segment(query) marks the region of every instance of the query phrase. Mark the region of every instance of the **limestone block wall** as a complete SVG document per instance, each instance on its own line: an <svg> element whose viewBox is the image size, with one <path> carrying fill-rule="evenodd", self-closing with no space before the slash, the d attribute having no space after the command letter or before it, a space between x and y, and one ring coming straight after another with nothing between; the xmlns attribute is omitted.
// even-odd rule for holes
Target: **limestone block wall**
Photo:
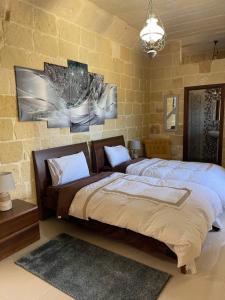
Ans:
<svg viewBox="0 0 225 300"><path fill-rule="evenodd" d="M11 196L35 202L35 190L33 166L31 156L31 151L35 150L92 140L120 134L124 135L126 139L147 137L149 131L148 127L149 119L149 65L148 60L137 50L138 40L138 32L116 17L105 12L86 0L29 0L25 1L11 0L0 0L0 171L12 171L16 182L16 189ZM90 127L90 132L77 134L70 134L69 128L59 129L48 129L46 122L19 122L18 118L14 72L14 65L38 69L42 69L45 62L67 66L67 58L88 64L89 70L104 75L106 82L117 84L118 88L118 118L113 120L106 120L105 125Z"/></svg>
<svg viewBox="0 0 225 300"><path fill-rule="evenodd" d="M184 87L210 84L225 83L225 59L221 59L210 61L203 61L192 63L182 63L181 56L181 45L179 41L173 41L175 42L168 43L164 51L153 60L150 61L150 72L149 76L150 80L149 90L150 98L150 135L161 135L170 136L172 143L172 154L174 159L182 159L183 153L183 125L184 103ZM172 93L179 96L179 122L178 131L174 133L169 133L164 130L163 119L163 97L170 93ZM223 147L223 164L225 167L225 140L224 138Z"/></svg>

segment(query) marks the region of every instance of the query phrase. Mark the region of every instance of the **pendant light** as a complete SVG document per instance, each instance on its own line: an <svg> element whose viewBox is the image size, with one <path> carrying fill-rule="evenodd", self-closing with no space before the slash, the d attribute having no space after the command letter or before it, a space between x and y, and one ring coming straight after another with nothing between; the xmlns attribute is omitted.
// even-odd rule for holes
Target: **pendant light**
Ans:
<svg viewBox="0 0 225 300"><path fill-rule="evenodd" d="M160 51L164 48L165 44L165 40L166 36L164 27L161 21L157 15L153 13L153 7L152 0L149 0L148 5L148 13L146 23L140 33L141 42L143 50L152 57L156 56L158 51Z"/></svg>

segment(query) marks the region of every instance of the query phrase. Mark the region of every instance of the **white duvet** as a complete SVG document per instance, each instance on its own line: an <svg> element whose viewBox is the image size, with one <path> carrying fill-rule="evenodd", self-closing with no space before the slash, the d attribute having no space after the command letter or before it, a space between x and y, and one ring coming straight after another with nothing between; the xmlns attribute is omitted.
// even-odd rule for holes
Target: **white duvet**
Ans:
<svg viewBox="0 0 225 300"><path fill-rule="evenodd" d="M170 180L164 180L153 178L136 176L119 173L113 173L112 175L95 183L89 185L81 189L75 196L73 200L69 211L69 215L83 219L90 218L108 224L131 230L156 239L165 243L176 253L178 260L178 267L193 263L194 259L200 255L202 244L217 215L222 212L222 205L219 197L214 191L203 186L190 182Z"/></svg>
<svg viewBox="0 0 225 300"><path fill-rule="evenodd" d="M129 165L126 170L127 174L144 176L148 176L163 179L171 179L187 181L200 184L212 189L218 194L225 208L225 169L217 165L209 163L189 162L178 161L172 160L166 160L155 158L151 159L146 159L142 161Z"/></svg>

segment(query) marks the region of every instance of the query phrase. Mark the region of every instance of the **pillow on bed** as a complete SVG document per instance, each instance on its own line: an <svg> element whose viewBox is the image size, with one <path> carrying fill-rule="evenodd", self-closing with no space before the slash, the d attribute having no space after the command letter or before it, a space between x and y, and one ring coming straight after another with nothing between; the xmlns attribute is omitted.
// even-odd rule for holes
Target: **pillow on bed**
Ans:
<svg viewBox="0 0 225 300"><path fill-rule="evenodd" d="M67 183L76 180L86 177L90 176L89 170L85 156L83 152L81 152L71 155L65 156L58 158L49 159L47 160L52 180L52 185L55 186Z"/></svg>
<svg viewBox="0 0 225 300"><path fill-rule="evenodd" d="M109 147L108 146L104 146L104 149L109 162L112 167L114 167L124 162L131 160L131 158L130 156L127 148L121 145L117 146Z"/></svg>

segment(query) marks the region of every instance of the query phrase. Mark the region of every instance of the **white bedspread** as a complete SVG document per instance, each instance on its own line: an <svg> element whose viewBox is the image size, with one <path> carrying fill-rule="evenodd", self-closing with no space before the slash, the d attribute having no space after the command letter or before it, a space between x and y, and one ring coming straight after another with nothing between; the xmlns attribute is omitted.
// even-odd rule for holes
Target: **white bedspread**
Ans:
<svg viewBox="0 0 225 300"><path fill-rule="evenodd" d="M147 236L152 237L165 243L177 254L178 260L178 267L192 263L194 259L200 255L202 244L217 215L222 212L222 205L220 200L216 193L212 190L200 185L184 181L164 180L153 178L136 176L119 173L114 174L95 183L89 185L81 189L74 198L70 208L69 215L83 219L90 218L108 224L129 229Z"/></svg>
<svg viewBox="0 0 225 300"><path fill-rule="evenodd" d="M151 159L146 159L142 161L129 165L126 170L126 174L145 176L149 176L162 179L171 179L187 181L197 183L205 186L214 190L219 196L225 208L225 169L217 165L209 163L189 162L178 161L172 160L164 160L156 158Z"/></svg>

